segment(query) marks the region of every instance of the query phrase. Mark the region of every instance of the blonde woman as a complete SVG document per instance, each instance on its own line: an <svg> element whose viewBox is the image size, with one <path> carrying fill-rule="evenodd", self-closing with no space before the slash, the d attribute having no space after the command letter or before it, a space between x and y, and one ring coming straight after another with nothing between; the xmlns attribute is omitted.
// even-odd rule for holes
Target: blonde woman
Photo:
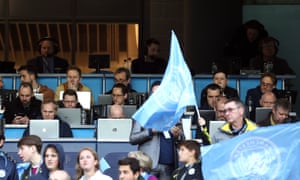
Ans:
<svg viewBox="0 0 300 180"><path fill-rule="evenodd" d="M97 154L93 149L89 148L84 148L80 150L77 157L76 170L76 180L100 180L98 179L105 180L112 180L112 178L108 176L101 173L99 169L100 168L99 163L99 159Z"/></svg>
<svg viewBox="0 0 300 180"><path fill-rule="evenodd" d="M132 151L128 153L128 157L136 158L139 162L140 168L141 168L140 173L141 171L141 176L146 180L159 180L153 175L151 175L152 165L152 161L151 157L144 152L142 151Z"/></svg>

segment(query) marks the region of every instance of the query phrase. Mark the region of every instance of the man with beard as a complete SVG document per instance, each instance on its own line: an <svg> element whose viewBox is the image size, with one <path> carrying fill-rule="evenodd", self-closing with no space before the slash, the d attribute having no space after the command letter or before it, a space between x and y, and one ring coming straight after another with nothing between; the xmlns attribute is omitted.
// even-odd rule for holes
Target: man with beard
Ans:
<svg viewBox="0 0 300 180"><path fill-rule="evenodd" d="M7 124L28 124L29 120L32 119L36 119L36 117L41 116L41 101L36 99L34 96L32 85L29 83L23 82L22 84L21 82L18 92L18 97L8 105L5 111L4 116L5 119Z"/></svg>

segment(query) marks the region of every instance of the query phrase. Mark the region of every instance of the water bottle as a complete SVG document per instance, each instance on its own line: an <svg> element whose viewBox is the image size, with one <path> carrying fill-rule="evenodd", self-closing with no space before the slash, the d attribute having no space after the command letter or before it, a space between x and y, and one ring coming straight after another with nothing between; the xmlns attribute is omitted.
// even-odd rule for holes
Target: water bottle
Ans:
<svg viewBox="0 0 300 180"><path fill-rule="evenodd" d="M218 68L216 63L214 62L212 62L211 71L211 72L213 75L216 71L217 73Z"/></svg>
<svg viewBox="0 0 300 180"><path fill-rule="evenodd" d="M252 98L253 97L249 96L247 101L249 114L251 111L252 113L252 107L253 101L252 103Z"/></svg>
<svg viewBox="0 0 300 180"><path fill-rule="evenodd" d="M82 108L81 113L81 124L83 125L87 124L87 114L84 108L83 110Z"/></svg>

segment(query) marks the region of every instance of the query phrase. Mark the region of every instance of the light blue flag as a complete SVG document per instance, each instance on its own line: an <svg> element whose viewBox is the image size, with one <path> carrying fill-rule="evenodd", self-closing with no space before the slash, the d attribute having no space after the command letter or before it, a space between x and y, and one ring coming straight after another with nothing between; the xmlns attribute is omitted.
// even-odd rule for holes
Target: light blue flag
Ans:
<svg viewBox="0 0 300 180"><path fill-rule="evenodd" d="M176 124L181 117L187 105L196 105L196 100L194 92L192 77L188 67L186 64L181 51L179 43L174 32L172 31L170 54L168 65L167 67L160 86L138 110L133 116L132 118L140 123L142 127L148 128L152 128L161 131L168 130Z"/></svg>
<svg viewBox="0 0 300 180"><path fill-rule="evenodd" d="M229 140L202 148L202 167L204 179L211 180L229 180L233 179L250 180L254 179L257 180L300 180L300 122L297 123L278 125L267 127L262 127Z"/></svg>

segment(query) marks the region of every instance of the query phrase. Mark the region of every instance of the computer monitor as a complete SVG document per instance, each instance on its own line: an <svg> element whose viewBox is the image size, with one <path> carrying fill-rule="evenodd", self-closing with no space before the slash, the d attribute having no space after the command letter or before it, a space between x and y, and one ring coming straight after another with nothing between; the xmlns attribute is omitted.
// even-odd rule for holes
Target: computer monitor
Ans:
<svg viewBox="0 0 300 180"><path fill-rule="evenodd" d="M89 66L87 67L96 69L96 72L99 73L100 71L100 69L105 68L109 68L110 66L110 55L108 54L90 54L89 57Z"/></svg>

